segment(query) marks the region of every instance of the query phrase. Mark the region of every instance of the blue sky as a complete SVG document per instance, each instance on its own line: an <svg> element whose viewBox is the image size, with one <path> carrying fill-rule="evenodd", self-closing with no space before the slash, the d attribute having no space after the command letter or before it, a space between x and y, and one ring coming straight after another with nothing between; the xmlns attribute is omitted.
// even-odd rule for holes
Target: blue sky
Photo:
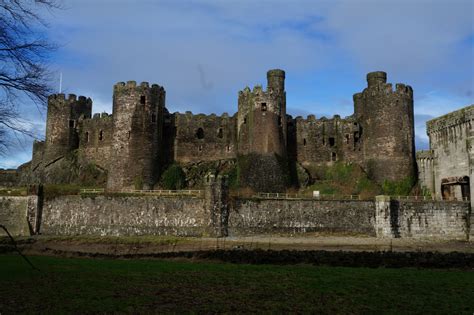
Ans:
<svg viewBox="0 0 474 315"><path fill-rule="evenodd" d="M473 0L423 0L263 1L222 1L66 0L63 10L45 14L45 19L50 21L49 37L61 46L51 59L51 68L57 75L56 80L59 86L59 72L63 73L63 92L92 97L94 104L93 112L111 112L112 87L116 82L129 80L146 81L164 86L167 92L167 107L172 112L190 110L195 113L234 113L237 108L237 92L247 86L266 83L266 70L278 67L286 71L287 110L292 116L314 114L318 116L351 115L353 111L352 96L366 86L365 76L369 71L382 70L388 72L388 82L409 84L413 87L415 96L416 142L418 149L428 148L425 130L426 120L474 103L474 15ZM15 167L31 159L31 139L19 137L5 156L0 157L0 168ZM44 137L45 114L26 104L21 109L39 139Z"/></svg>

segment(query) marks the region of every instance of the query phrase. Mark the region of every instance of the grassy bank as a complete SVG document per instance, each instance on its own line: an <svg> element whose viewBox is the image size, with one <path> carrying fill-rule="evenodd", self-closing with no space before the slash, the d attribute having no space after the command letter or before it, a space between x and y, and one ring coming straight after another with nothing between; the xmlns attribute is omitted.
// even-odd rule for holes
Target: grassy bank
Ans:
<svg viewBox="0 0 474 315"><path fill-rule="evenodd" d="M239 265L222 263L148 260L104 260L31 257L32 262L42 271L31 270L17 255L1 255L0 260L0 312L5 314L22 312L35 313L71 313L126 312L140 313L187 312L311 312L334 313L462 313L471 314L474 310L473 272L405 269L379 269L332 267L318 267L306 265L281 266L269 265Z"/></svg>

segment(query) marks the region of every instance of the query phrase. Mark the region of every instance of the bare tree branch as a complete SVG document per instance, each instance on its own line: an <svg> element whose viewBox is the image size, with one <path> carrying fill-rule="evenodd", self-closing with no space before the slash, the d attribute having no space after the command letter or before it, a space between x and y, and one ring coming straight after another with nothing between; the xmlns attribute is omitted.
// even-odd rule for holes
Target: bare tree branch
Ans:
<svg viewBox="0 0 474 315"><path fill-rule="evenodd" d="M51 82L51 73L48 68L47 61L49 54L57 48L44 37L47 24L40 15L41 9L50 11L61 8L57 0L0 0L0 153L4 152L8 144L7 135L11 132L15 132L30 136L34 136L26 127L25 121L21 120L18 111L21 102L30 99L38 109L44 109L48 96L52 93Z"/></svg>

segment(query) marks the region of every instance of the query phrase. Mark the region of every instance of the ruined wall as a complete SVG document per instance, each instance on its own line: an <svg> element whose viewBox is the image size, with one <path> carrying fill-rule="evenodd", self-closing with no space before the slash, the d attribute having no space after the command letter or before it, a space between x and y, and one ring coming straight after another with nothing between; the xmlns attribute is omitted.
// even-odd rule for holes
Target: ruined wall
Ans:
<svg viewBox="0 0 474 315"><path fill-rule="evenodd" d="M183 197L179 198L141 197L108 197L100 196L94 197L64 196L45 200L43 208L43 218L41 232L46 235L81 235L85 234L96 235L167 235L194 236L207 235L209 224L209 215L205 214L204 199Z"/></svg>
<svg viewBox="0 0 474 315"><path fill-rule="evenodd" d="M305 166L330 164L337 161L353 162L357 162L361 163L360 154L360 143L359 124L351 117L342 120L338 114L331 119L324 118L316 119L314 115L309 115L306 120L298 116L294 120L295 126L296 158L298 162Z"/></svg>
<svg viewBox="0 0 474 315"><path fill-rule="evenodd" d="M29 235L29 230L27 218L28 208L28 197L24 197L20 196L17 197L13 196L0 196L0 224L5 226L8 230L10 234L15 236L22 235ZM3 229L0 229L0 236L6 235Z"/></svg>
<svg viewBox="0 0 474 315"><path fill-rule="evenodd" d="M429 150L423 151L416 151L416 158L418 173L418 180L421 187L431 193L433 193L435 185L434 182L434 160L433 151Z"/></svg>
<svg viewBox="0 0 474 315"><path fill-rule="evenodd" d="M113 153L111 149L112 145L113 129L113 117L105 113L100 114L94 114L93 119L85 119L80 122L79 126L80 132L79 136L80 142L79 146L81 158L104 169L108 169L110 166L112 155Z"/></svg>
<svg viewBox="0 0 474 315"><path fill-rule="evenodd" d="M229 218L229 236L242 235L247 235L263 233L296 233L319 232L330 232L371 235L375 235L374 225L375 207L374 202L370 201L331 201L309 200L251 200L239 199L231 210Z"/></svg>
<svg viewBox="0 0 474 315"><path fill-rule="evenodd" d="M394 91L391 84L386 84L386 72L372 72L367 75L368 87L362 92L354 95L355 118L360 125L362 155L366 170L377 181L381 184L384 180L397 181L410 177L415 178L415 166L414 125L413 98L413 91L410 86L398 83Z"/></svg>
<svg viewBox="0 0 474 315"><path fill-rule="evenodd" d="M394 200L387 196L377 196L376 203L376 229L378 237L398 237L407 238L411 237L420 238L459 239L467 240L469 233L470 209L470 202L422 201Z"/></svg>
<svg viewBox="0 0 474 315"><path fill-rule="evenodd" d="M173 147L174 161L181 163L185 163L203 161L214 161L235 158L237 153L236 142L236 117L231 117L226 113L220 116L199 114L194 116L190 111L184 114L174 113L171 118L174 123L175 137Z"/></svg>
<svg viewBox="0 0 474 315"><path fill-rule="evenodd" d="M468 139L473 128L474 110L474 104L462 109L429 121L427 123L427 130L430 140L430 148L433 152L433 169L434 185L433 194L438 197L442 197L441 185L443 180L449 182L466 176L469 177L471 172L472 167L470 161ZM454 189L451 193L458 198L462 197L460 187L451 187L459 189Z"/></svg>

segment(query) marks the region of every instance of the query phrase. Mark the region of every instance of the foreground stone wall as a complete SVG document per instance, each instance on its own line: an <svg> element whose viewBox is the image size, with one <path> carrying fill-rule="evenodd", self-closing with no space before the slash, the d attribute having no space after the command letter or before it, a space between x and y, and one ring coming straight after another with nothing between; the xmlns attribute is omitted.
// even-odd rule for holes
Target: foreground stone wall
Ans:
<svg viewBox="0 0 474 315"><path fill-rule="evenodd" d="M376 231L378 237L386 237L390 238L395 237L407 238L411 237L422 238L461 239L469 239L470 206L469 202L421 201L394 200L387 196L377 196L376 203Z"/></svg>
<svg viewBox="0 0 474 315"><path fill-rule="evenodd" d="M264 233L296 233L319 232L333 232L370 235L375 235L374 223L375 213L375 206L373 201L331 201L309 200L237 200L233 208L230 213L229 222L229 235L244 235Z"/></svg>
<svg viewBox="0 0 474 315"><path fill-rule="evenodd" d="M176 198L144 197L108 197L102 196L92 197L70 196L63 196L44 201L43 209L43 217L41 229L41 234L54 235L80 235L84 234L101 235L164 235L195 236L206 235L210 220L204 209L204 199L185 197Z"/></svg>
<svg viewBox="0 0 474 315"><path fill-rule="evenodd" d="M0 224L6 227L11 235L17 236L18 235L29 235L29 230L27 218L28 208L28 197L18 196L4 196L0 198ZM0 236L6 235L5 231L2 229L0 229Z"/></svg>
<svg viewBox="0 0 474 315"><path fill-rule="evenodd" d="M182 197L171 198L152 196L61 196L44 200L36 196L12 197L0 197L0 224L5 225L12 235L28 235L32 234L55 235L164 235L187 236L241 236L259 234L299 234L319 232L374 236L385 238L431 238L443 240L456 239L465 240L469 238L473 239L473 232L470 228L473 224L469 202L411 201L394 200L387 196L377 196L376 201L348 201L248 199L238 199L230 202L226 187L226 179L211 177L207 180L204 198Z"/></svg>

